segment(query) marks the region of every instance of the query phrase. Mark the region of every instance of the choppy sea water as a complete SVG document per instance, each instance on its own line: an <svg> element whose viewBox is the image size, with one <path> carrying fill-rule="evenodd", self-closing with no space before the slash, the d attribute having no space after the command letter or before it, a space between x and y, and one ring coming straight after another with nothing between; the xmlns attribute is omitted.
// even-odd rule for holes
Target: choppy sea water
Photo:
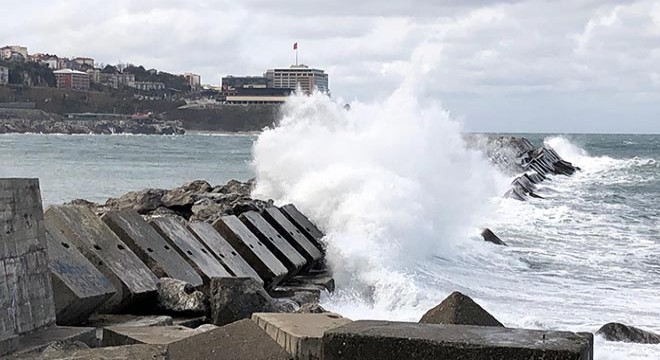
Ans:
<svg viewBox="0 0 660 360"><path fill-rule="evenodd" d="M481 199L475 221L462 231L474 235L480 226L488 226L511 246L503 247L492 246L471 235L449 241L444 237L457 237L460 231L448 232L438 226L444 217L453 223L465 215L459 200L453 205L440 201L422 202L413 194L430 186L409 180L442 177L442 172L428 176L389 163L389 158L376 155L368 158L352 157L350 163L321 148L317 152L291 153L277 164L281 168L308 158L317 158L296 168L286 168L285 174L306 174L315 163L336 162L338 166L296 187L289 178L280 184L290 184L296 191L268 190L282 201L304 199L301 206L315 218L337 244L345 246L345 230L361 228L336 225L337 219L358 218L369 229L352 232L350 249L331 253L336 264L346 264L350 274L340 274L338 294L324 300L327 307L353 318L378 318L414 321L455 289L467 293L507 326L592 332L607 322L618 321L660 333L660 164L660 135L564 135L526 134L536 144L546 143L583 170L572 177L555 177L543 185L539 193L547 198L521 202L503 199L496 195ZM273 168L267 177L258 160L252 168L252 148L257 136L205 135L193 134L182 136L116 136L0 135L0 177L40 177L44 204L54 204L78 198L100 201L125 192L149 187L171 188L190 180L203 178L216 185L233 178L244 180L259 174L271 179L281 171ZM596 338L596 359L660 359L660 345L640 345L609 342ZM357 187L382 186L379 182L362 182L355 174L366 171L364 178L391 176L386 184L398 184L404 174L411 175L398 185L377 190L358 197L356 189L338 185L346 175ZM367 267L352 267L350 259L361 253L387 254L381 264L366 256ZM411 199L419 213L412 212L399 202L382 201L389 194L402 192L396 199ZM375 159L393 169L405 169L395 174L371 171L368 162ZM379 218L396 224L402 213L388 211L397 207L411 214L397 227L380 227ZM337 207L333 190L357 194ZM436 223L414 222L432 210ZM361 241L377 233L382 242ZM427 226L412 234L409 226ZM398 243L390 239L405 238L410 242ZM364 136L355 141L375 141ZM403 260L410 254L416 261ZM397 146L390 141L382 147ZM479 173L473 167L467 173ZM457 209L453 215L445 209Z"/></svg>

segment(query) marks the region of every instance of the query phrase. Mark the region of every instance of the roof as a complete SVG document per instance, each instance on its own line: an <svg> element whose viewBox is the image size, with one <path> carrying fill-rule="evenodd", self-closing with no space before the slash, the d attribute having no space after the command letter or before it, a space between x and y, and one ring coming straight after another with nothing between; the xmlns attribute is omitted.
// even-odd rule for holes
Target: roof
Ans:
<svg viewBox="0 0 660 360"><path fill-rule="evenodd" d="M84 75L88 75L87 73L70 69L62 69L52 72L55 74L75 74Z"/></svg>

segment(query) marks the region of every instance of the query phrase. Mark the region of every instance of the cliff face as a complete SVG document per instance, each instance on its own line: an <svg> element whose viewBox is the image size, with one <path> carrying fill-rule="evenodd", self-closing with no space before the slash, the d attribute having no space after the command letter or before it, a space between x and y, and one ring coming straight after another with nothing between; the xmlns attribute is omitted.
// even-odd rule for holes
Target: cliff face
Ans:
<svg viewBox="0 0 660 360"><path fill-rule="evenodd" d="M185 130L210 131L237 132L247 132L260 131L266 127L274 125L280 114L281 105L217 105L181 108L164 113L163 117L169 120L180 120Z"/></svg>

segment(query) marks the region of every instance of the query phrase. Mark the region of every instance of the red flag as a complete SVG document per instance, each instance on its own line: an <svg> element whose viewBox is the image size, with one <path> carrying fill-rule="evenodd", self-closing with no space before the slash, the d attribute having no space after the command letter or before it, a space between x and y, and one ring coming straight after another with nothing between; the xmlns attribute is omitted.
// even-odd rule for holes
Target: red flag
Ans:
<svg viewBox="0 0 660 360"><path fill-rule="evenodd" d="M293 50L297 50L298 47L298 43L296 41L293 45Z"/></svg>

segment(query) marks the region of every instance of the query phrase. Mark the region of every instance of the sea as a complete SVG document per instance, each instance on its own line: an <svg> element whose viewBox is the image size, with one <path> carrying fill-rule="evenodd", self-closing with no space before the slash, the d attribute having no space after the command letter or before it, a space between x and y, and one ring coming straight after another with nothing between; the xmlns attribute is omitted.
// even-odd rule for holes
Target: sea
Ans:
<svg viewBox="0 0 660 360"><path fill-rule="evenodd" d="M257 177L256 197L273 198L280 204L294 202L325 230L329 261L337 277L337 292L323 297L323 306L353 319L380 319L414 321L455 290L473 298L508 327L594 332L607 322L620 322L660 333L660 135L570 134L521 134L537 145L551 146L565 159L582 169L573 176L551 176L537 191L543 198L524 202L502 198L515 174L492 166L479 149L468 148L462 140L462 127L441 109L417 104L401 110L402 99L391 99L379 104L353 105L350 113L326 99L293 99L279 127L256 134L190 134L174 136L0 134L0 177L39 177L45 207L79 198L100 202L129 191L152 187L171 188L196 179L206 179L213 185ZM660 359L660 346L611 342L595 337L595 359ZM489 227L510 246L504 247L484 242L478 234L483 227Z"/></svg>

